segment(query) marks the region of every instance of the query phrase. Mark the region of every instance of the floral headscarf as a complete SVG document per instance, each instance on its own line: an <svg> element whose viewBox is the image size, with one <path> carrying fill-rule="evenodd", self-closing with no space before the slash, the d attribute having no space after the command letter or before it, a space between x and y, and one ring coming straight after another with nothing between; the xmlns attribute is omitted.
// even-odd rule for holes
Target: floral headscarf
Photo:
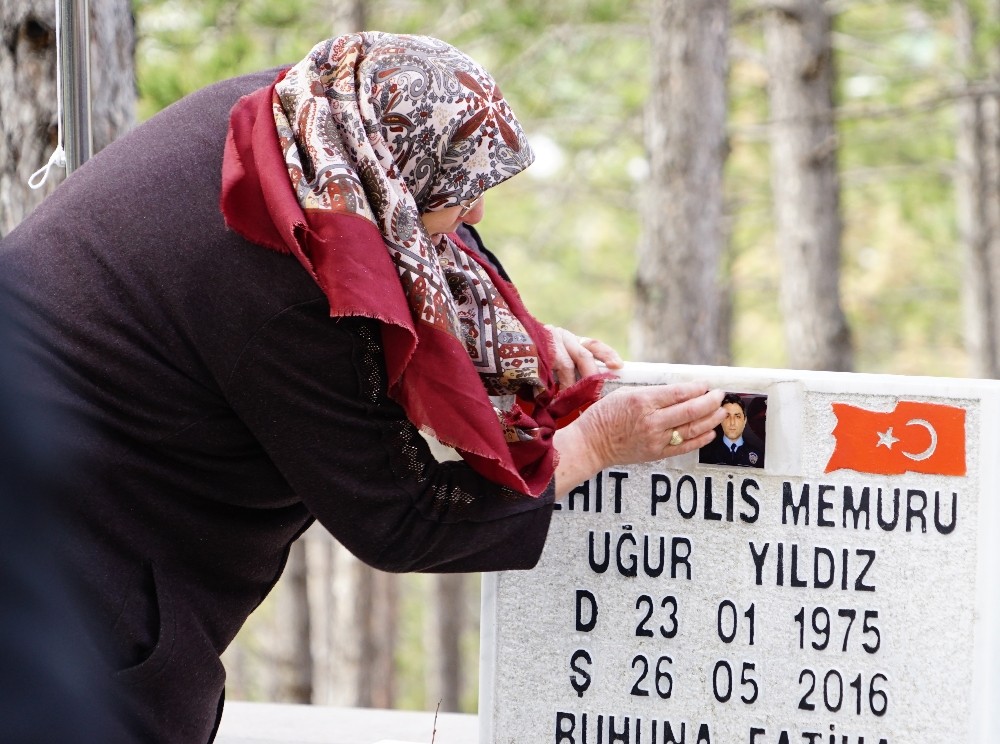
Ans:
<svg viewBox="0 0 1000 744"><path fill-rule="evenodd" d="M553 405L554 388L547 359L551 338L523 307L515 290L493 268L450 235L435 244L419 219L422 213L466 203L527 167L534 158L520 126L490 75L466 55L438 39L372 32L339 37L317 45L305 59L279 76L274 85L241 100L233 109L224 165L222 207L228 225L252 241L296 256L328 296L332 316L364 316L381 320L390 396L400 403L412 422L458 450L484 476L522 492L538 495L551 479L555 460L550 438L561 410L581 402L575 394Z"/></svg>

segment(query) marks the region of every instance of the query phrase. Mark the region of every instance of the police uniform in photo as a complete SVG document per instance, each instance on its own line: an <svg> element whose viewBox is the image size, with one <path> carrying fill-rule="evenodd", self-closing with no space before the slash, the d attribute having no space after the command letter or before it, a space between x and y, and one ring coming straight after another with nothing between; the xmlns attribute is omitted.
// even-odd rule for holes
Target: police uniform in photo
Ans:
<svg viewBox="0 0 1000 744"><path fill-rule="evenodd" d="M730 392L725 395L722 401L722 407L727 415L715 430L716 438L699 451L699 463L762 468L764 464L764 453L765 449L763 440L748 426L747 407L742 395Z"/></svg>

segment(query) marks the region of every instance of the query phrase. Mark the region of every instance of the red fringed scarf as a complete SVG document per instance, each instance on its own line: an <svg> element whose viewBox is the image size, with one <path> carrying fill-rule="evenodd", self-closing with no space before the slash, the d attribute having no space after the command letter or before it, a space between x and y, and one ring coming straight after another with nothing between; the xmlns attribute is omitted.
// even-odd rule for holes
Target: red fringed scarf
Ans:
<svg viewBox="0 0 1000 744"><path fill-rule="evenodd" d="M560 420L597 399L602 378L590 378L557 395L550 368L551 336L525 309L515 288L452 234L435 245L419 220L421 212L462 204L527 167L534 158L521 129L492 78L470 58L436 39L365 33L325 41L270 86L241 99L232 110L223 166L222 210L228 225L252 242L294 255L327 295L332 317L362 316L379 320L391 397L401 405L412 422L458 452L475 470L494 482L533 496L541 495L553 476L556 458L551 438Z"/></svg>

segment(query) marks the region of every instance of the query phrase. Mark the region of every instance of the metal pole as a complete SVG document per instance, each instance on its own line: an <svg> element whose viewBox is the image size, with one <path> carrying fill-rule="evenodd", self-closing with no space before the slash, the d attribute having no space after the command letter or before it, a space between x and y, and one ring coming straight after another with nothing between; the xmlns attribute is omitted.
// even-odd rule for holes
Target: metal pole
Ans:
<svg viewBox="0 0 1000 744"><path fill-rule="evenodd" d="M91 157L93 146L91 120L89 32L89 0L58 0L60 30L59 51L61 63L60 82L62 97L62 125L67 175Z"/></svg>

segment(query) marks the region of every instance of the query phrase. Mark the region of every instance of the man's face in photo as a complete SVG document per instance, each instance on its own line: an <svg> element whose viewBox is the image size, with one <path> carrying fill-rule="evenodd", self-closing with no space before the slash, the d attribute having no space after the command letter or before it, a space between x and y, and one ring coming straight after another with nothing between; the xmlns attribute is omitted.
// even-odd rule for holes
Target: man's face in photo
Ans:
<svg viewBox="0 0 1000 744"><path fill-rule="evenodd" d="M727 403L722 406L726 413L726 417L722 423L722 428L725 435L729 440L736 441L741 437L747 422L743 408L738 403Z"/></svg>

